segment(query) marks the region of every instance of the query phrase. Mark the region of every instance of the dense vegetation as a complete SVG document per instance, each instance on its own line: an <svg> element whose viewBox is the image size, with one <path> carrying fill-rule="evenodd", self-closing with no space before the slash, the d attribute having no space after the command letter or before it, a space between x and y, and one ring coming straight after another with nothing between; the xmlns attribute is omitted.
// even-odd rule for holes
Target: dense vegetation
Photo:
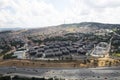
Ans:
<svg viewBox="0 0 120 80"><path fill-rule="evenodd" d="M0 49L4 50L0 53L3 54L11 50L11 47L7 45L0 45Z"/></svg>
<svg viewBox="0 0 120 80"><path fill-rule="evenodd" d="M3 56L3 59L13 59L17 57L12 55L14 54L13 53L9 54L7 54Z"/></svg>

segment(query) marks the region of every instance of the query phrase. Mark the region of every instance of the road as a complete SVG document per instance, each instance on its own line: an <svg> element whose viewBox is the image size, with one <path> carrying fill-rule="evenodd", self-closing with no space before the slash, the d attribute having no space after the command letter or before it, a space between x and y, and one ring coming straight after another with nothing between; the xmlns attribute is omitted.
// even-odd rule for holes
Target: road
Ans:
<svg viewBox="0 0 120 80"><path fill-rule="evenodd" d="M91 80L89 79L94 80L106 80L104 79L111 80L120 80L120 67L112 67L108 68L110 67L96 68L24 68L8 67L0 67L0 74L8 75L12 76L17 75L21 76L34 77L44 77L49 78L54 77L68 79L78 79Z"/></svg>
<svg viewBox="0 0 120 80"><path fill-rule="evenodd" d="M120 35L115 32L113 32L114 34L120 37Z"/></svg>
<svg viewBox="0 0 120 80"><path fill-rule="evenodd" d="M0 56L0 59L3 59L3 56L9 54L10 54L16 51L15 47L14 49L9 51L6 53L4 53L4 54Z"/></svg>

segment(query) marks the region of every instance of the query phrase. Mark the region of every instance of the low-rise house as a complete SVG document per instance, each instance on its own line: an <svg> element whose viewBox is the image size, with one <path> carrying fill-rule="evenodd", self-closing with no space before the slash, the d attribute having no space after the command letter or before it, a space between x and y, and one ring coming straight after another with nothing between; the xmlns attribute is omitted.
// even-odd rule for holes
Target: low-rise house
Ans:
<svg viewBox="0 0 120 80"><path fill-rule="evenodd" d="M36 50L40 47L38 46L32 47L35 49Z"/></svg>
<svg viewBox="0 0 120 80"><path fill-rule="evenodd" d="M55 57L54 56L56 55L52 52L45 52L44 54L45 58Z"/></svg>
<svg viewBox="0 0 120 80"><path fill-rule="evenodd" d="M54 47L54 45L49 45L49 49L53 49Z"/></svg>
<svg viewBox="0 0 120 80"><path fill-rule="evenodd" d="M55 56L62 56L62 52L61 51L57 51L56 53L55 51Z"/></svg>
<svg viewBox="0 0 120 80"><path fill-rule="evenodd" d="M39 47L38 52L44 52L45 51L44 48L40 48Z"/></svg>
<svg viewBox="0 0 120 80"><path fill-rule="evenodd" d="M44 53L43 52L39 52L34 56L38 58L44 57L43 56Z"/></svg>
<svg viewBox="0 0 120 80"><path fill-rule="evenodd" d="M79 48L77 51L78 54L81 55L86 55L86 51L82 48Z"/></svg>
<svg viewBox="0 0 120 80"><path fill-rule="evenodd" d="M65 49L67 50L62 50L62 54L65 55L69 55L70 51L69 53L69 50Z"/></svg>
<svg viewBox="0 0 120 80"><path fill-rule="evenodd" d="M18 59L25 59L26 57L26 51L18 51L14 52L14 55L12 56L17 56Z"/></svg>
<svg viewBox="0 0 120 80"><path fill-rule="evenodd" d="M57 48L53 48L53 52L59 51L61 49Z"/></svg>
<svg viewBox="0 0 120 80"><path fill-rule="evenodd" d="M60 45L56 44L53 46L56 48L60 48Z"/></svg>
<svg viewBox="0 0 120 80"><path fill-rule="evenodd" d="M53 51L53 49L49 49L47 50L43 51L46 53L54 52Z"/></svg>
<svg viewBox="0 0 120 80"><path fill-rule="evenodd" d="M35 51L30 51L32 52L28 52L30 56L34 56L38 53Z"/></svg>
<svg viewBox="0 0 120 80"><path fill-rule="evenodd" d="M66 48L71 52L69 53L77 53L77 49L72 47L73 46L70 46Z"/></svg>
<svg viewBox="0 0 120 80"><path fill-rule="evenodd" d="M44 48L45 50L49 49L49 46L44 46Z"/></svg>
<svg viewBox="0 0 120 80"><path fill-rule="evenodd" d="M68 48L65 47L60 47L60 50L64 50Z"/></svg>

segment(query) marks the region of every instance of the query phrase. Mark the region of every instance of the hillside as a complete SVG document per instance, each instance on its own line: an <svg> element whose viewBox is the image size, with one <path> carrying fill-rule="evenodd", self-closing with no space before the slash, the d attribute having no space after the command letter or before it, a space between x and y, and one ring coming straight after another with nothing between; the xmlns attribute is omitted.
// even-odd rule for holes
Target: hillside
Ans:
<svg viewBox="0 0 120 80"><path fill-rule="evenodd" d="M11 27L7 28L1 28L0 26L0 32L4 31L8 31L12 30L13 31L21 30L23 28L9 28Z"/></svg>
<svg viewBox="0 0 120 80"><path fill-rule="evenodd" d="M101 28L113 28L117 27L120 28L120 24L108 24L95 22L82 22L80 23L67 24L63 24L58 26L65 27L71 27L69 26L78 27L88 27ZM56 27L57 27L57 26L56 25Z"/></svg>

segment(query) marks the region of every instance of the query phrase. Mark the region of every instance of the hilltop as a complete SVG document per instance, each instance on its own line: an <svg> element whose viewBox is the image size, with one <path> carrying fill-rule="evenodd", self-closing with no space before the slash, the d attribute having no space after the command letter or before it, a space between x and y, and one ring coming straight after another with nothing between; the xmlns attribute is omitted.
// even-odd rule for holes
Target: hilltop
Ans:
<svg viewBox="0 0 120 80"><path fill-rule="evenodd" d="M85 27L98 28L98 29L102 28L107 29L116 28L120 28L120 24L110 24L106 23L92 22L82 22L80 23L74 23L66 24L62 24L54 26L43 27L39 28L33 28L35 27L31 28L28 28L28 31L39 30L45 30L51 28L67 28L70 27L68 28L73 27L77 27L77 28L81 27ZM15 31L25 29L23 28L18 27L16 28L0 28L0 32L3 31L11 31L9 30Z"/></svg>
<svg viewBox="0 0 120 80"><path fill-rule="evenodd" d="M82 22L80 23L65 24L62 24L58 26L65 27L71 27L69 26L78 27L90 27L103 28L108 28L119 27L120 29L120 24L111 24L105 23L91 22ZM57 27L57 26L56 25L56 27Z"/></svg>

